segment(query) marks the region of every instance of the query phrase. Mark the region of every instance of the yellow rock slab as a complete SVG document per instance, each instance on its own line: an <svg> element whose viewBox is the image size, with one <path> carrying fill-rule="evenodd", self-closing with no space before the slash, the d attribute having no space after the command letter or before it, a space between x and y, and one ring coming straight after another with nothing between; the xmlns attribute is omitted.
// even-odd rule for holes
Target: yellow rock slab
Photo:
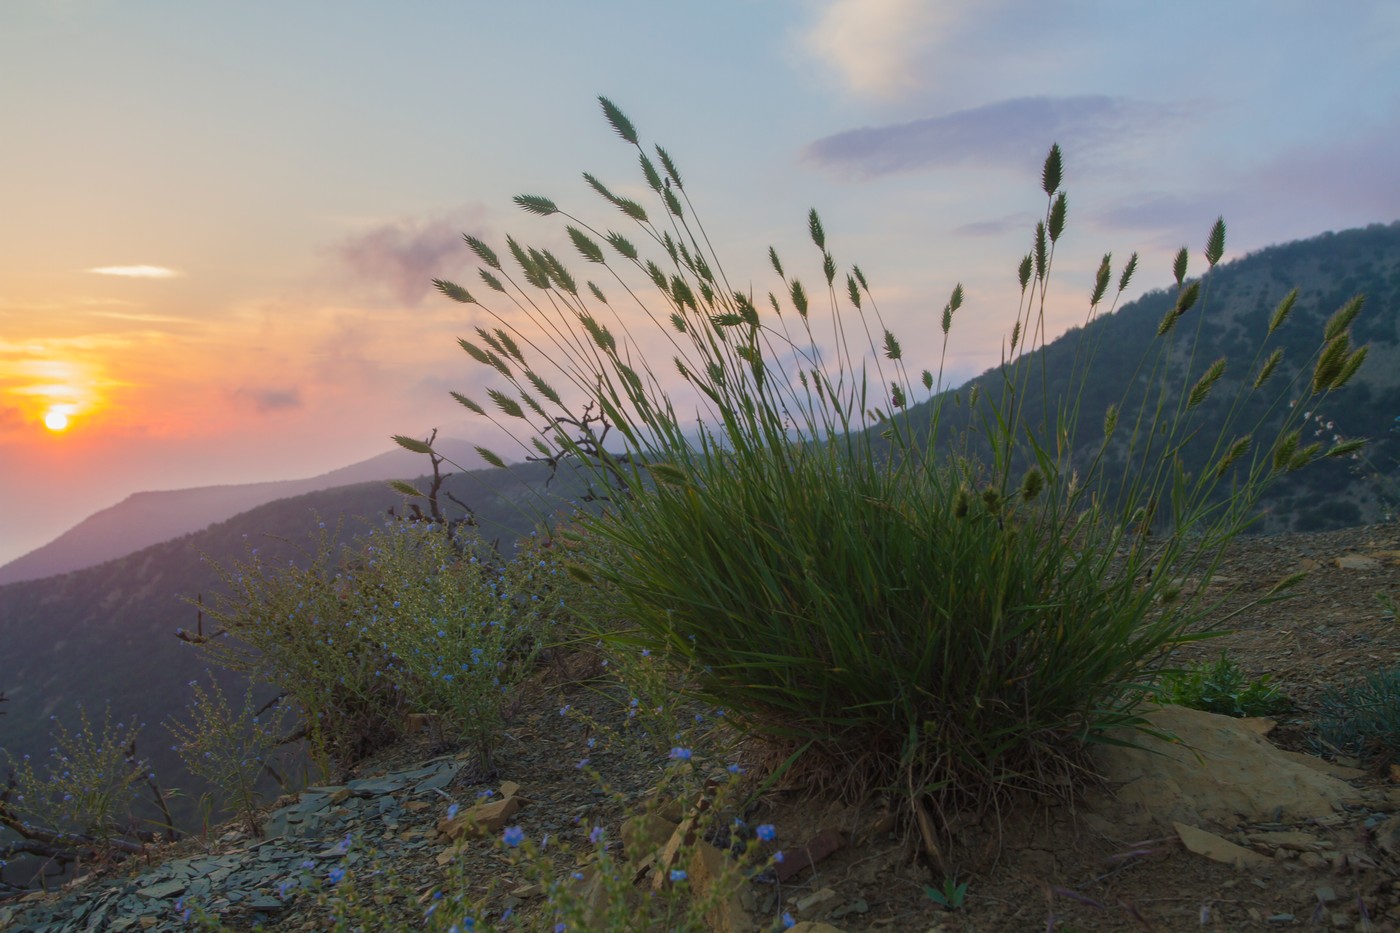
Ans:
<svg viewBox="0 0 1400 933"><path fill-rule="evenodd" d="M1215 861L1241 868L1253 865L1270 864L1272 860L1264 856L1229 841L1215 834L1184 823L1177 822L1173 824L1180 839L1189 851Z"/></svg>

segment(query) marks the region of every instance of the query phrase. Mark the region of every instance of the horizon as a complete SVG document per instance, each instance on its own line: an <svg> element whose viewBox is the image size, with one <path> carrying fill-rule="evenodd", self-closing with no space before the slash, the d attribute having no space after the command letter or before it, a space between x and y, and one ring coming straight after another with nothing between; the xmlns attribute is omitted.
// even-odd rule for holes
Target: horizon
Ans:
<svg viewBox="0 0 1400 933"><path fill-rule="evenodd" d="M585 169L628 192L637 164L600 115L595 97L605 94L675 158L732 279L769 290L768 245L807 280L818 268L805 229L809 207L821 214L838 263L864 267L886 318L921 366L937 352L913 340L960 280L968 296L952 334L949 383L957 384L995 364L1015 303L1014 270L1043 204L1038 165L1053 141L1065 150L1070 225L1060 248L1053 336L1081 320L1093 271L1104 252L1143 254L1129 299L1168 283L1169 254L1187 244L1197 273L1206 232L1219 214L1229 226L1227 260L1278 243L1400 218L1400 180L1388 167L1400 144L1400 8L1376 0L1336 12L1250 1L1225 10L1200 2L1134 14L1101 2L1070 16L994 3L919 4L916 0L784 0L718 3L697 9L612 2L572 9L530 3L470 11L437 1L389 10L310 2L273 9L192 7L164 0L133 9L112 0L17 0L0 11L0 55L24 90L0 101L0 116L12 130L0 242L0 566L136 492L313 477L392 450L391 434L455 436L504 451L500 436L448 397L489 385L454 344L479 321L432 289L431 277L475 280L464 232L500 246L508 234L573 255L559 229L515 209L511 196L540 193L587 218L610 218L578 177Z"/></svg>

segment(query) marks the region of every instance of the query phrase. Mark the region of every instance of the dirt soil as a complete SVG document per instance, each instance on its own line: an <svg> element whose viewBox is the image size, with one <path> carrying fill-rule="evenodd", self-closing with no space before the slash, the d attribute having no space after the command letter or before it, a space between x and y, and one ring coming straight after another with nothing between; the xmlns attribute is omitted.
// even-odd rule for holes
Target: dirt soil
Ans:
<svg viewBox="0 0 1400 933"><path fill-rule="evenodd" d="M780 884L770 872L751 885L743 898L760 930L778 929L784 911L799 921L823 921L842 931L979 931L1235 931L1301 928L1396 931L1400 924L1400 762L1382 762L1350 783L1371 791L1373 801L1306 824L1218 825L1203 827L1268 857L1258 868L1221 863L1187 851L1171 828L1133 829L1080 806L1027 806L999 814L1002 847L993 846L993 821L955 821L951 859L967 894L958 910L944 910L924 892L945 880L920 853L918 834L884 820L878 800L857 807L814 801L794 792L769 792L748 815L749 824L772 823L789 854L817 836L836 842L835 851ZM1226 553L1219 588L1229 607L1243 605L1295 570L1310 571L1290 600L1243 612L1231 620L1232 633L1183 649L1182 664L1213 661L1224 651L1251 677L1270 675L1294 703L1267 736L1288 751L1316 753L1314 719L1323 691L1356 683L1368 672L1400 663L1400 625L1377 597L1400 600L1400 526L1392 524L1325 533L1238 539ZM495 774L484 780L465 769L444 796L468 806L482 791L517 781L530 804L515 818L533 840L548 834L586 848L588 826L603 824L615 840L620 820L641 807L667 763L653 748L601 742L589 749L590 721L604 722L627 708L589 682L587 657L576 670L556 670L515 714ZM524 929L549 929L529 896L504 898L527 882L499 849L482 840L457 851L475 893L515 907ZM388 833L378 842L425 900L441 881L447 841L395 853ZM388 750L357 770L357 777L411 765L441 752L418 740ZM326 913L306 897L280 919L276 930L323 929ZM383 930L422 928L421 901L383 905ZM1306 832L1311 843L1259 842L1261 832ZM606 794L578 763L585 756L619 799ZM423 814L422 833L434 835L440 806ZM722 770L724 760L696 760L696 768ZM231 829L219 844L248 844Z"/></svg>

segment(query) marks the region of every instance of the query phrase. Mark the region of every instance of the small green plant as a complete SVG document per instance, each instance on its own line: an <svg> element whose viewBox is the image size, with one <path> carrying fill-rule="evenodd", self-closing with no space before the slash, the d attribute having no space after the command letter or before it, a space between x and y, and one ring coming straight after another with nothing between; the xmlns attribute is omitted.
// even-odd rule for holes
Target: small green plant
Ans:
<svg viewBox="0 0 1400 933"><path fill-rule="evenodd" d="M1237 717L1269 716L1287 711L1292 705L1289 699L1267 674L1251 681L1235 661L1223 652L1215 662L1186 670L1164 672L1161 681L1161 698L1165 702L1208 712Z"/></svg>
<svg viewBox="0 0 1400 933"><path fill-rule="evenodd" d="M1379 669L1367 674L1362 682L1348 687L1328 689L1319 699L1316 726L1320 743L1325 751L1355 756L1368 766L1383 766L1400 762L1400 666Z"/></svg>
<svg viewBox="0 0 1400 933"><path fill-rule="evenodd" d="M965 903L968 887L968 882L957 883L955 875L945 878L940 889L926 884L923 889L927 897L946 910L955 911L961 909Z"/></svg>
<svg viewBox="0 0 1400 933"><path fill-rule="evenodd" d="M259 779L266 773L278 777L271 769L272 758L285 737L288 711L275 700L265 706L255 702L253 685L249 683L241 709L231 709L218 682L211 679L208 691L196 681L189 682L194 694L187 722L172 718L165 723L176 742L175 747L189 772L205 779L224 793L228 808L244 819L251 835L261 835L256 814L260 804Z"/></svg>
<svg viewBox="0 0 1400 933"><path fill-rule="evenodd" d="M1393 620L1400 620L1400 609L1394 596L1387 592L1381 592L1376 594L1376 598L1385 613Z"/></svg>

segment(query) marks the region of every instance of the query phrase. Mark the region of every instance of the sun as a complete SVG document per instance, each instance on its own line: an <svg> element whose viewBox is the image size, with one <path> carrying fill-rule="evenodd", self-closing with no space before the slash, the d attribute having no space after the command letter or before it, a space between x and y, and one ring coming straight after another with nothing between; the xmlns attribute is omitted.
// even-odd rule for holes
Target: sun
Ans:
<svg viewBox="0 0 1400 933"><path fill-rule="evenodd" d="M48 411L44 418L44 424L47 429L55 433L65 431L69 425L69 417L63 412L55 409Z"/></svg>

